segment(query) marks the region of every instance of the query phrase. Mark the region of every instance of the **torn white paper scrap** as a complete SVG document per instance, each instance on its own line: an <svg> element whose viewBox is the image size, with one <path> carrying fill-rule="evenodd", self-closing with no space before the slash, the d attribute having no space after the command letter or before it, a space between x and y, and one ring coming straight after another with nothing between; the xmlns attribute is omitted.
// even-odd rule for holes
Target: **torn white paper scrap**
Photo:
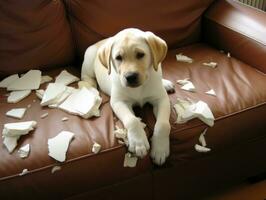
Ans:
<svg viewBox="0 0 266 200"><path fill-rule="evenodd" d="M127 134L127 130L123 128L118 128L120 127L116 126L116 130L113 131L115 132L113 132L115 136L117 139L121 139L123 140L123 145L124 143L127 147L129 143L128 141ZM122 145L121 140L119 140L118 140L118 144L119 142L120 141L120 145L121 143Z"/></svg>
<svg viewBox="0 0 266 200"><path fill-rule="evenodd" d="M63 70L56 78L55 83L60 83L64 85L68 85L74 82L79 81L79 78L71 74L65 70Z"/></svg>
<svg viewBox="0 0 266 200"><path fill-rule="evenodd" d="M41 103L41 106L44 106L55 103L58 98L60 98L66 89L66 86L62 84L58 83L49 83L47 88L44 93L43 96Z"/></svg>
<svg viewBox="0 0 266 200"><path fill-rule="evenodd" d="M18 155L19 153L20 158L24 158L28 157L28 156L30 152L30 144L27 144L25 145L18 150Z"/></svg>
<svg viewBox="0 0 266 200"><path fill-rule="evenodd" d="M230 52L228 52L227 55L228 58L232 57L231 56Z"/></svg>
<svg viewBox="0 0 266 200"><path fill-rule="evenodd" d="M70 119L68 117L64 117L60 120L63 121L68 121Z"/></svg>
<svg viewBox="0 0 266 200"><path fill-rule="evenodd" d="M181 87L181 89L192 92L195 92L195 87L192 82L190 82Z"/></svg>
<svg viewBox="0 0 266 200"><path fill-rule="evenodd" d="M194 147L196 151L203 153L205 153L211 151L211 149L200 145L196 144Z"/></svg>
<svg viewBox="0 0 266 200"><path fill-rule="evenodd" d="M48 116L48 113L45 113L41 115L40 118L42 118L42 119Z"/></svg>
<svg viewBox="0 0 266 200"><path fill-rule="evenodd" d="M189 81L189 78L184 78L186 79L177 80L176 82L179 84L183 86L191 81Z"/></svg>
<svg viewBox="0 0 266 200"><path fill-rule="evenodd" d="M3 136L11 137L25 135L27 134L36 127L37 123L36 121L25 121L27 122L22 122L10 123L4 124L4 127L2 132Z"/></svg>
<svg viewBox="0 0 266 200"><path fill-rule="evenodd" d="M65 161L66 157L66 153L68 149L69 145L69 144L73 138L74 137L74 133L67 131L62 131L56 136L52 138L48 139L48 147L49 153L48 155L58 161L63 162Z"/></svg>
<svg viewBox="0 0 266 200"><path fill-rule="evenodd" d="M180 85L182 85L181 89L192 92L195 92L195 87L192 82L188 80L188 78L181 80L177 80L177 83Z"/></svg>
<svg viewBox="0 0 266 200"><path fill-rule="evenodd" d="M12 109L7 112L6 111L6 116L13 117L13 118L22 119L26 111L26 108L19 108L15 109Z"/></svg>
<svg viewBox="0 0 266 200"><path fill-rule="evenodd" d="M92 148L92 152L96 154L101 150L101 145L95 142L94 143Z"/></svg>
<svg viewBox="0 0 266 200"><path fill-rule="evenodd" d="M210 62L208 63L203 63L204 66L207 66L212 68L216 68L217 67L217 63L215 62Z"/></svg>
<svg viewBox="0 0 266 200"><path fill-rule="evenodd" d="M192 106L192 102L188 100L183 100L179 98L177 98L177 102L174 106L175 110L177 114L177 118L176 123L181 124L182 124L195 117L193 112L190 109L191 104Z"/></svg>
<svg viewBox="0 0 266 200"><path fill-rule="evenodd" d="M60 97L55 99L53 102L53 104L49 104L48 107L53 108L57 108L66 98L67 100L67 97L76 91L78 90L72 87L66 87L66 89Z"/></svg>
<svg viewBox="0 0 266 200"><path fill-rule="evenodd" d="M45 92L43 89L39 89L41 90L35 90L36 94L37 97L42 100L43 96Z"/></svg>
<svg viewBox="0 0 266 200"><path fill-rule="evenodd" d="M19 136L15 136L13 137L3 137L3 143L4 145L7 149L9 153L12 153L17 145L17 140L21 137Z"/></svg>
<svg viewBox="0 0 266 200"><path fill-rule="evenodd" d="M214 90L212 89L206 92L205 93L209 95L216 96L216 94Z"/></svg>
<svg viewBox="0 0 266 200"><path fill-rule="evenodd" d="M20 101L30 95L31 91L32 90L23 90L21 91L15 91L11 92L7 99L7 102L10 103L16 103Z"/></svg>
<svg viewBox="0 0 266 200"><path fill-rule="evenodd" d="M19 78L18 74L13 74L15 75L11 75L7 77L0 82L0 88L6 88L11 84L18 79L19 79Z"/></svg>
<svg viewBox="0 0 266 200"><path fill-rule="evenodd" d="M54 166L51 170L51 172L52 174L60 170L61 170L61 166Z"/></svg>
<svg viewBox="0 0 266 200"><path fill-rule="evenodd" d="M23 171L18 175L21 176L22 176L28 173L29 173L28 169L23 169Z"/></svg>
<svg viewBox="0 0 266 200"><path fill-rule="evenodd" d="M12 123L5 124L2 132L3 142L3 143L9 152L11 154L17 145L17 141L20 137L20 136L28 134L28 133L36 127L37 123L38 122L32 121L28 121L24 122Z"/></svg>
<svg viewBox="0 0 266 200"><path fill-rule="evenodd" d="M39 70L29 70L25 75L20 78L16 80L7 87L7 89L8 91L13 90L35 90L39 88L41 80L41 71Z"/></svg>
<svg viewBox="0 0 266 200"><path fill-rule="evenodd" d="M101 103L102 99L99 95L99 92L94 88L90 88L88 89L84 87L81 89L76 91L69 96L63 103L59 105L59 108L63 110L72 114L78 115L86 119L93 116L97 116L99 112L99 107Z"/></svg>
<svg viewBox="0 0 266 200"><path fill-rule="evenodd" d="M206 134L208 128L205 128L207 129L203 129L205 130L200 134L199 139L200 144L204 147L208 146L207 145L205 138L205 134Z"/></svg>
<svg viewBox="0 0 266 200"><path fill-rule="evenodd" d="M181 62L192 63L193 61L193 59L180 53L181 54L177 54L176 56L176 60Z"/></svg>
<svg viewBox="0 0 266 200"><path fill-rule="evenodd" d="M194 108L193 111L197 116L200 120L207 124L207 125L212 126L214 125L214 117L212 112L209 107L206 103L202 101L198 101L195 106L195 110Z"/></svg>
<svg viewBox="0 0 266 200"><path fill-rule="evenodd" d="M45 76L41 76L41 80L40 84L46 83L52 81L53 79L53 78L47 75L43 75Z"/></svg>
<svg viewBox="0 0 266 200"><path fill-rule="evenodd" d="M138 158L135 156L134 156L130 153L126 153L124 159L124 167L135 167L137 163Z"/></svg>

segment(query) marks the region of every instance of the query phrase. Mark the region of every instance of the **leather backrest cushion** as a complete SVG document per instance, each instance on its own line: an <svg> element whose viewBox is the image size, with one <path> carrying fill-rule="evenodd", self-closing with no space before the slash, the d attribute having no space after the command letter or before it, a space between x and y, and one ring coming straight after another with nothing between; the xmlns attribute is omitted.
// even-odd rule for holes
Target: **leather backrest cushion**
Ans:
<svg viewBox="0 0 266 200"><path fill-rule="evenodd" d="M213 0L141 0L128 1L120 0L65 0L67 6L74 37L77 47L78 53L80 58L83 58L84 52L88 46L102 39L113 35L124 28L133 27L154 32L165 40L170 48L192 43L199 41L200 37L201 16L205 9L210 5Z"/></svg>
<svg viewBox="0 0 266 200"><path fill-rule="evenodd" d="M28 0L24 1L16 0L0 1L0 76L4 76L13 73L25 71L32 68L45 68L68 64L74 59L74 47L69 24L66 17L65 7L62 1L58 0Z"/></svg>

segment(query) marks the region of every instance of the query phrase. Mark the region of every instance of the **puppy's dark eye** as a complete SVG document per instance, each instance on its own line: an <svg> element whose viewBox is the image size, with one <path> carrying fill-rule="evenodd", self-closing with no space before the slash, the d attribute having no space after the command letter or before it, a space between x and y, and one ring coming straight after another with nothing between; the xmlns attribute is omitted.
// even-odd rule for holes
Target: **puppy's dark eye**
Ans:
<svg viewBox="0 0 266 200"><path fill-rule="evenodd" d="M137 60L138 59L142 59L145 55L144 53L140 52L139 51L136 55Z"/></svg>
<svg viewBox="0 0 266 200"><path fill-rule="evenodd" d="M122 61L122 56L120 55L118 55L114 58L118 61Z"/></svg>

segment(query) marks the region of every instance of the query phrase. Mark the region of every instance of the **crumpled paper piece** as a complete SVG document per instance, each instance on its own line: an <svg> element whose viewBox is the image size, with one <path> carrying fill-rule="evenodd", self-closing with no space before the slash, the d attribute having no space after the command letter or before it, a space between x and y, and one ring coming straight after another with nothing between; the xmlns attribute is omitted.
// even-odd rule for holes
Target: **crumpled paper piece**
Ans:
<svg viewBox="0 0 266 200"><path fill-rule="evenodd" d="M174 106L175 109L178 116L177 115L177 119L176 123L180 123L178 124L184 123L194 118L198 118L199 119L205 123L210 126L213 126L214 124L214 117L209 107L206 103L202 101L198 101L197 103L194 103L190 101L182 100L178 98L177 101L177 102Z"/></svg>

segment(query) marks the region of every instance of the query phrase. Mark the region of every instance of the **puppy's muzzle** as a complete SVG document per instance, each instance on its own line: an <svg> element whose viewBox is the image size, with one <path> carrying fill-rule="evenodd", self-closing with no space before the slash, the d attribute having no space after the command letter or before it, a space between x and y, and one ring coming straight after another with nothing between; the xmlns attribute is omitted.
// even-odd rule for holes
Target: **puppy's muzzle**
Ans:
<svg viewBox="0 0 266 200"><path fill-rule="evenodd" d="M127 86L132 87L138 87L139 85L139 74L135 72L127 72L124 76L126 80Z"/></svg>

